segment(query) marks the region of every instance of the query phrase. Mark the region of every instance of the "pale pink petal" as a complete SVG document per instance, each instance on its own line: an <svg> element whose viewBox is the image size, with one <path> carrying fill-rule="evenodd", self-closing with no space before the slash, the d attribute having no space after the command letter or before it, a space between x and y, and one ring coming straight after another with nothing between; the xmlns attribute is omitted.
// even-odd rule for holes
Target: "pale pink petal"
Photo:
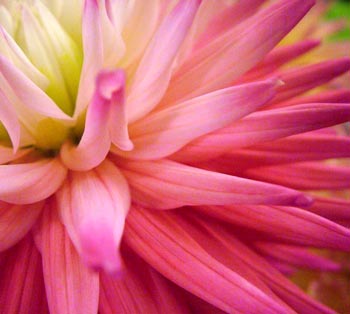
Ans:
<svg viewBox="0 0 350 314"><path fill-rule="evenodd" d="M132 144L129 139L125 115L124 96L125 77L122 69L109 72L105 71L100 72L96 80L96 86L94 94L87 111L84 133L77 147L70 141L65 142L61 149L60 153L62 160L67 167L73 170L80 171L87 171L99 165L106 157L110 149L111 141L116 145L123 149L132 149Z"/></svg>
<svg viewBox="0 0 350 314"><path fill-rule="evenodd" d="M187 232L177 226L170 216L165 213L154 213L138 208L130 212L125 232L125 241L144 259L166 277L185 289L226 312L233 313L277 313L291 313L288 309L279 304L246 280L217 261L203 250L190 236Z"/></svg>
<svg viewBox="0 0 350 314"><path fill-rule="evenodd" d="M339 263L334 262L326 258L311 252L308 248L282 244L278 244L269 242L258 242L254 243L254 247L262 254L298 267L306 268L314 270L327 271L339 271L341 267Z"/></svg>
<svg viewBox="0 0 350 314"><path fill-rule="evenodd" d="M349 71L350 67L350 58L341 58L341 59L326 61L320 63L307 66L290 70L284 73L280 73L279 77L285 84L279 89L279 93L273 101L275 104L303 93L318 86L326 83L336 77Z"/></svg>
<svg viewBox="0 0 350 314"><path fill-rule="evenodd" d="M12 143L13 150L14 154L17 150L19 146L20 140L20 124L16 114L16 112L12 105L6 96L6 94L2 91L0 86L0 120L1 122L4 126L7 131Z"/></svg>
<svg viewBox="0 0 350 314"><path fill-rule="evenodd" d="M283 45L272 50L264 59L264 60L236 81L235 84L238 82L244 82L253 80L261 78L265 76L269 76L280 67L285 64L317 47L320 43L320 41L314 40L308 40L300 42L287 46Z"/></svg>
<svg viewBox="0 0 350 314"><path fill-rule="evenodd" d="M56 157L55 159L44 159L36 162L25 164L20 164L0 165L0 200L11 203L18 204L24 204L33 203L45 199L54 193L59 187L65 179L67 172L66 168L62 164Z"/></svg>
<svg viewBox="0 0 350 314"><path fill-rule="evenodd" d="M308 190L337 189L343 189L350 188L350 167L342 166L333 166L318 162L306 162L302 163L299 163L287 165L278 165L255 168L243 171L243 176L254 179L290 187L296 189Z"/></svg>
<svg viewBox="0 0 350 314"><path fill-rule="evenodd" d="M0 299L1 313L6 314L24 314L28 313L43 314L49 314L46 301L41 262L41 257L34 244L32 239L28 236L15 247L6 253L6 258L0 270Z"/></svg>
<svg viewBox="0 0 350 314"><path fill-rule="evenodd" d="M128 106L127 110L128 116L128 120L132 122L143 116L152 110L157 104L163 95L168 85L172 71L172 66L179 49L191 25L201 0L180 0L178 4L170 14L165 19L159 27L146 50L135 75L134 80L130 89L130 93L127 99Z"/></svg>
<svg viewBox="0 0 350 314"><path fill-rule="evenodd" d="M234 263L242 264L249 268L259 278L264 282L284 301L298 313L308 314L333 313L332 311L321 304L313 300L289 280L283 276L273 267L246 245L238 240L229 229L223 228L221 224L214 223L207 219L203 220L199 219L198 215L190 215L195 219L187 221L178 217L172 219L179 222L182 227L198 241L206 249L216 258L217 254L221 255L221 260L223 264L234 270Z"/></svg>
<svg viewBox="0 0 350 314"><path fill-rule="evenodd" d="M7 59L0 55L0 69L1 73L18 98L24 105L40 114L44 116L60 119L67 120L71 120L71 118L62 111L46 94L18 69L7 60Z"/></svg>
<svg viewBox="0 0 350 314"><path fill-rule="evenodd" d="M176 299L176 295L172 290L164 279L136 255L129 250L124 250L123 255L125 262L125 268L121 278L116 279L103 273L100 274L100 278L101 286L99 311L103 314L113 314L118 313L123 314L146 313L158 314L167 313L187 313L185 303L182 299Z"/></svg>
<svg viewBox="0 0 350 314"><path fill-rule="evenodd" d="M232 30L224 34L208 45L192 54L191 58L186 61L174 75L168 90L162 103L165 104L205 93L228 86L233 80L239 77L262 59L294 26L305 14L313 4L315 0L282 0L266 8L257 14L248 19Z"/></svg>
<svg viewBox="0 0 350 314"><path fill-rule="evenodd" d="M124 227L124 223L130 204L129 188L127 183L123 176L119 171L110 161L106 160L98 167L88 172L70 172L66 181L57 194L58 206L61 218L72 240L83 260L89 267L100 268L110 273L119 273L123 264L118 250Z"/></svg>
<svg viewBox="0 0 350 314"><path fill-rule="evenodd" d="M306 206L310 203L310 199L297 191L278 186L271 185L256 181L247 180L243 178L231 176L188 166L167 160L160 160L156 161L145 161L141 162L123 161L118 162L131 187L133 201L147 207L159 209L167 209L179 207L187 205L220 204L272 204Z"/></svg>
<svg viewBox="0 0 350 314"><path fill-rule="evenodd" d="M172 159L183 161L191 161L195 155L198 161L211 159L221 155L226 152L237 148L246 147L296 134L327 127L342 123L348 121L350 117L350 108L349 104L336 104L328 103L322 104L316 103L312 104L297 105L281 109L268 110L254 113L232 125L202 137L189 144L175 154Z"/></svg>
<svg viewBox="0 0 350 314"><path fill-rule="evenodd" d="M299 244L305 246L311 246L349 251L350 249L350 230L333 222L302 209L292 207L274 206L204 206L197 208L210 215L234 224L251 228L266 233L270 238L277 239L282 239L290 243Z"/></svg>
<svg viewBox="0 0 350 314"><path fill-rule="evenodd" d="M158 159L172 154L191 141L202 135L223 127L254 111L272 98L275 94L275 89L279 82L273 78L269 80L263 81L232 87L207 94L184 102L169 108L156 112L137 122L130 127L130 133L135 147L132 151L126 152L115 149L112 150L119 155L136 159Z"/></svg>
<svg viewBox="0 0 350 314"><path fill-rule="evenodd" d="M82 19L82 34L83 42L84 60L81 75L78 92L74 116L77 117L83 112L93 95L96 75L103 67L103 42L98 5L98 0L85 0L85 2Z"/></svg>
<svg viewBox="0 0 350 314"><path fill-rule="evenodd" d="M9 248L15 244L24 237L34 224L39 216L43 207L43 203L39 203L22 206L9 204L0 201L0 251L3 251Z"/></svg>

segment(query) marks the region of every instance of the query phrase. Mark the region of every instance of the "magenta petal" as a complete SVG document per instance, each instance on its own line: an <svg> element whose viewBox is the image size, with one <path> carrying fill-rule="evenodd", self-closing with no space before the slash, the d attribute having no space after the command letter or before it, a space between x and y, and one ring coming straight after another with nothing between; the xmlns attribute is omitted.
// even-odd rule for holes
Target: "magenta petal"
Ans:
<svg viewBox="0 0 350 314"><path fill-rule="evenodd" d="M131 211L129 215L125 233L125 241L145 260L165 276L190 292L228 313L279 313L291 313L288 309L281 305L245 279L220 263L208 254L182 229L165 213L154 213L138 208Z"/></svg>
<svg viewBox="0 0 350 314"><path fill-rule="evenodd" d="M1 181L0 188L0 200L11 203L18 204L24 204L33 203L44 199L50 196L57 190L64 180L68 171L57 158L55 159L45 159L36 162L25 164L20 164L0 165L0 177Z"/></svg>

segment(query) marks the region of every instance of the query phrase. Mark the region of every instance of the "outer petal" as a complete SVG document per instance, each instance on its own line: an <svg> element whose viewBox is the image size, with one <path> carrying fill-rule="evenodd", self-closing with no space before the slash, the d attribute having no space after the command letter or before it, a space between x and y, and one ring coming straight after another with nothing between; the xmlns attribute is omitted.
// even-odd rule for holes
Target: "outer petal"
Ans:
<svg viewBox="0 0 350 314"><path fill-rule="evenodd" d="M290 243L294 243L306 246L306 245L324 248L337 249L346 251L350 251L350 230L333 222L302 209L290 207L274 206L214 206L199 207L199 209L210 215L231 223L247 227L264 232L269 237L275 239L282 239Z"/></svg>
<svg viewBox="0 0 350 314"><path fill-rule="evenodd" d="M237 313L291 313L287 309L276 302L260 290L240 276L218 262L208 254L182 229L178 227L166 213L155 213L137 208L130 213L124 239L139 255L169 279L196 295L226 312Z"/></svg>
<svg viewBox="0 0 350 314"><path fill-rule="evenodd" d="M0 164L5 164L9 162L22 157L30 152L30 150L28 149L19 150L15 155L12 148L8 147L4 147L0 145Z"/></svg>
<svg viewBox="0 0 350 314"><path fill-rule="evenodd" d="M16 204L24 204L33 203L44 199L48 197L56 191L65 179L67 171L66 169L58 159L45 159L43 160L26 164L22 164L0 165L0 179L1 183L0 188L0 200Z"/></svg>
<svg viewBox="0 0 350 314"><path fill-rule="evenodd" d="M350 117L350 104L317 104L306 104L293 106L281 109L268 110L254 113L249 116L230 126L204 136L192 142L174 155L173 159L184 161L191 161L195 155L198 161L203 160L208 160L219 156L228 151L238 148L251 146L260 143L274 140L292 135L322 128L342 123L348 121Z"/></svg>
<svg viewBox="0 0 350 314"><path fill-rule="evenodd" d="M234 79L238 78L245 72L260 61L293 27L305 14L313 4L314 0L282 0L265 9L248 19L237 27L221 36L210 44L199 50L175 73L163 102L165 104L202 94L210 91L228 86Z"/></svg>
<svg viewBox="0 0 350 314"><path fill-rule="evenodd" d="M0 251L6 250L23 238L32 227L36 221L43 207L43 203L40 203L22 206L18 205L13 205L2 202L0 202Z"/></svg>
<svg viewBox="0 0 350 314"><path fill-rule="evenodd" d="M82 264L79 256L72 245L63 225L59 221L56 210L51 201L49 201L46 209L42 218L41 228L37 240L43 259L43 268L46 291L47 298L51 314L96 314L98 309L99 283L98 274L91 271Z"/></svg>
<svg viewBox="0 0 350 314"><path fill-rule="evenodd" d="M157 104L163 95L168 85L172 70L172 66L179 49L191 25L200 2L199 0L180 0L178 4L170 14L165 19L157 31L149 45L141 61L134 78L127 101L128 105L128 120L132 122L143 116L152 110Z"/></svg>
<svg viewBox="0 0 350 314"><path fill-rule="evenodd" d="M269 185L259 182L208 171L184 165L166 160L161 160L150 162L119 162L122 169L131 186L133 201L147 207L162 209L167 209L179 207L186 205L223 204L299 204L295 206L309 205L310 199L305 197L300 193L296 191L273 185Z"/></svg>
<svg viewBox="0 0 350 314"><path fill-rule="evenodd" d="M271 99L275 94L275 88L278 83L275 79L272 79L264 81L232 87L201 96L157 112L148 116L132 125L130 129L130 133L136 148L129 152L118 151L114 149L114 152L120 155L137 159L158 159L172 154L191 141L202 135L223 127L242 117L257 109Z"/></svg>
<svg viewBox="0 0 350 314"><path fill-rule="evenodd" d="M60 152L62 160L68 168L78 171L87 171L99 165L105 158L109 151L112 139L115 144L124 149L132 149L132 144L129 139L125 114L124 99L125 76L123 70L116 70L109 72L106 71L100 72L96 80L96 86L94 95L87 112L84 132L78 146L74 146L74 144L69 141L64 144Z"/></svg>
<svg viewBox="0 0 350 314"><path fill-rule="evenodd" d="M15 247L6 253L6 259L4 264L2 264L0 272L0 301L1 313L6 314L25 314L29 313L42 314L48 314L47 304L46 300L41 263L41 257L34 244L32 239L28 236Z"/></svg>
<svg viewBox="0 0 350 314"><path fill-rule="evenodd" d="M106 160L97 168L88 172L71 172L65 183L57 195L58 206L61 218L73 242L84 261L89 266L97 268L101 268L110 273L118 273L123 265L118 250L124 227L124 221L130 205L130 199L128 186L126 181L120 172L111 162Z"/></svg>

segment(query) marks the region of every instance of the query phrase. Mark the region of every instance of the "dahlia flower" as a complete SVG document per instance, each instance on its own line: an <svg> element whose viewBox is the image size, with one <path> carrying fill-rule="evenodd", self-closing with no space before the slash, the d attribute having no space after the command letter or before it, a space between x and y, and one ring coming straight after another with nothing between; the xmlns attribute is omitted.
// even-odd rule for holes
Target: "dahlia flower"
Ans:
<svg viewBox="0 0 350 314"><path fill-rule="evenodd" d="M1 251L0 304L2 313L101 314L124 313L332 313L332 310L312 299L284 276L299 267L328 271L339 271L340 264L311 252L309 247L345 251L350 251L350 230L336 222L349 219L349 201L332 196L330 192L348 189L350 169L346 166L323 160L350 157L350 138L336 134L332 127L350 120L349 90L314 92L316 88L347 72L350 67L350 58L339 58L291 68L286 65L321 44L301 34L296 42L276 46L296 25L314 4L313 0L244 1L212 0L53 0L0 0L0 162L0 247Z"/></svg>

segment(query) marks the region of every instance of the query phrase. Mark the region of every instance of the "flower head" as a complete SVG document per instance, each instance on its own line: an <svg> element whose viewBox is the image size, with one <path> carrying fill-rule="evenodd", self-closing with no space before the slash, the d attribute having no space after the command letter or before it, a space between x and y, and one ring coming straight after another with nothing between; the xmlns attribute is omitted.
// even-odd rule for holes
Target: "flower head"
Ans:
<svg viewBox="0 0 350 314"><path fill-rule="evenodd" d="M350 67L350 58L342 58L291 68L284 66L318 46L319 42L300 34L296 42L276 46L295 26L315 3L311 0L280 0L272 3L260 0L235 1L187 0L86 0L24 1L1 1L0 12L0 202L0 243L3 278L0 301L5 313L65 313L210 313L330 313L331 310L311 299L282 274L298 266L330 271L339 270L338 264L307 251L307 246L350 251L350 230L327 217L334 206L349 206L348 201L325 197L316 192L349 188L349 167L323 163L323 159L349 157L349 138L337 135L331 127L350 120L349 94L313 93L315 88L348 71Z"/></svg>

